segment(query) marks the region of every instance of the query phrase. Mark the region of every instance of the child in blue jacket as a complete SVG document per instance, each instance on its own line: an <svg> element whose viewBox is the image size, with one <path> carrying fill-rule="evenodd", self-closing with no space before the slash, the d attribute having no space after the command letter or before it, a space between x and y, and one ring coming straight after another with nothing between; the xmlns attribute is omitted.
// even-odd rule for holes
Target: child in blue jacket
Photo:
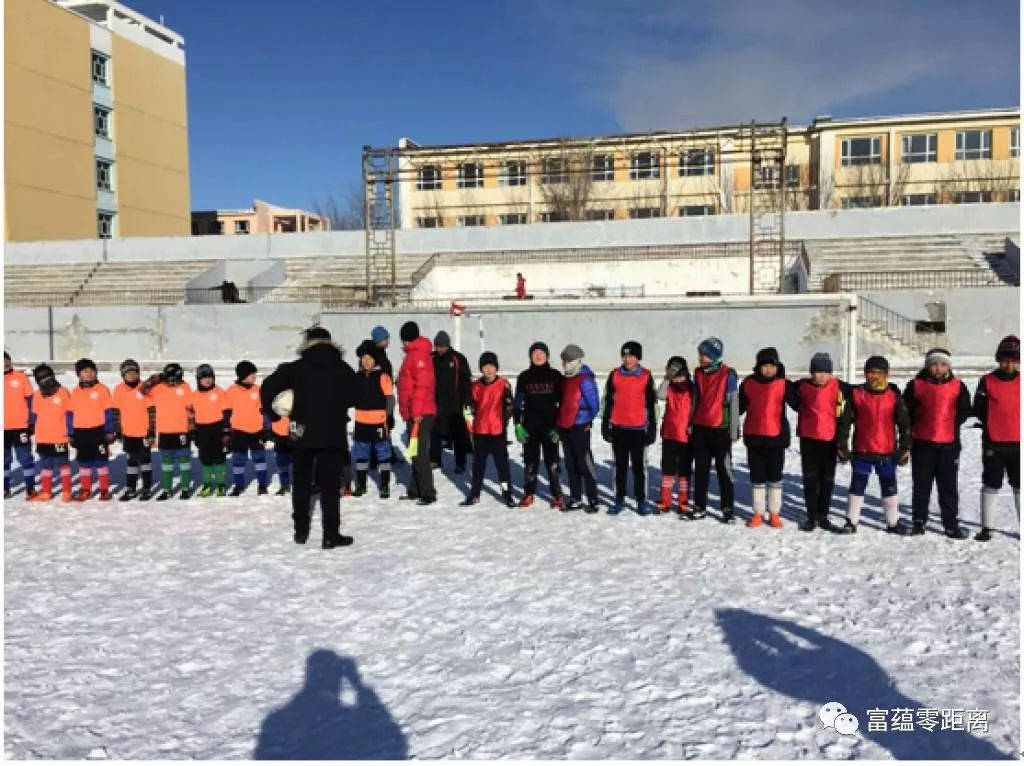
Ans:
<svg viewBox="0 0 1024 766"><path fill-rule="evenodd" d="M593 422L600 412L600 397L594 374L590 368L583 363L584 353L579 346L569 343L561 353L565 378L563 386L563 393L556 422L564 452L569 484L570 498L562 510L567 511L583 509L588 513L597 513L599 509L596 473L591 447L591 430ZM589 503L585 508L582 502L582 492L584 485Z"/></svg>

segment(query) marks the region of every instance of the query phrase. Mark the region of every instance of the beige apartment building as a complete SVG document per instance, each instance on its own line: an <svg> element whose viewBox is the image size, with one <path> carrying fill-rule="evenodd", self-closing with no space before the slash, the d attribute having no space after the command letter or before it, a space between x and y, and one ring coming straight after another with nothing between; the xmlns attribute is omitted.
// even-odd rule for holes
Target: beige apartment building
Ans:
<svg viewBox="0 0 1024 766"><path fill-rule="evenodd" d="M399 143L399 216L401 228L503 225L570 220L610 220L748 212L752 190L785 188L787 210L941 204L1019 200L1019 108L842 120L819 116L808 126L785 125L785 157L772 168L758 160L752 180L752 159L766 141L752 148L749 126L736 125L703 130L446 146L420 146L408 138ZM768 142L776 141L784 130L779 122Z"/></svg>
<svg viewBox="0 0 1024 766"><path fill-rule="evenodd" d="M5 0L4 122L5 132L5 241L185 235L189 232L190 206L184 39L172 30L112 0Z"/></svg>
<svg viewBox="0 0 1024 766"><path fill-rule="evenodd" d="M196 235L238 235L325 231L330 229L329 220L316 213L299 209L284 208L259 200L255 200L252 208L240 210L213 210L192 212L191 234Z"/></svg>

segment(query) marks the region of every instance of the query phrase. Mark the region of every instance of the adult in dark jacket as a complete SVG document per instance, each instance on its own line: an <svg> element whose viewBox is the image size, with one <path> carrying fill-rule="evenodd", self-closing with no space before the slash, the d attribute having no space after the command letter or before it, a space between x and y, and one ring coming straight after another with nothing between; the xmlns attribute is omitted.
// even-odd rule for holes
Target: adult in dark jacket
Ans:
<svg viewBox="0 0 1024 766"><path fill-rule="evenodd" d="M533 502L536 491L541 453L548 472L551 495L551 508L564 509L564 500L560 482L559 437L556 422L563 389L564 375L549 365L549 348L544 342L536 341L529 347L530 367L519 374L516 382L513 411L516 438L523 445L524 463L524 495L519 504L520 507L529 507Z"/></svg>
<svg viewBox="0 0 1024 766"><path fill-rule="evenodd" d="M309 535L311 490L314 480L320 490L324 549L352 544L352 537L339 534L341 478L347 449L348 410L353 404L355 372L342 358L341 349L333 343L329 331L320 327L313 327L305 331L304 343L298 349L300 359L280 365L264 382L260 392L264 410L275 421L281 417L273 408L274 397L286 390L293 391L293 402L290 414L293 444L293 472L294 490L292 496L295 543L305 543Z"/></svg>
<svg viewBox="0 0 1024 766"><path fill-rule="evenodd" d="M941 517L946 536L955 539L965 539L969 534L959 526L958 515L959 498L958 487L959 456L961 451L960 428L972 414L972 405L969 391L963 381L953 376L950 354L946 349L937 348L926 352L925 367L905 387L904 398L910 417L912 429L911 463L913 487L913 535L924 534L929 512L932 484L937 486Z"/></svg>
<svg viewBox="0 0 1024 766"><path fill-rule="evenodd" d="M463 408L471 405L471 371L466 357L451 347L451 339L447 332L439 331L434 340L434 351L432 355L435 379L435 398L437 409L435 424L430 443L430 459L433 467L442 467L442 450L446 442L452 447L455 457L455 474L463 474L466 468L466 456L469 449L469 439L463 415Z"/></svg>

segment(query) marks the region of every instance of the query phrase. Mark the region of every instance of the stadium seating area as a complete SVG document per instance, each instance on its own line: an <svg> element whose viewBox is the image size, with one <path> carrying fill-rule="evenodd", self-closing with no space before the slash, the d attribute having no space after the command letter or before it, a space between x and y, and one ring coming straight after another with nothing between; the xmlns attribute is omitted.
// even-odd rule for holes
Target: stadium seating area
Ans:
<svg viewBox="0 0 1024 766"><path fill-rule="evenodd" d="M286 279L280 287L287 291L330 286L336 299L343 299L349 293L352 300L365 299L366 262L362 257L291 257L282 259L286 269ZM407 295L413 285L412 276L424 263L426 256L420 255L400 255L396 257L396 279L399 293Z"/></svg>
<svg viewBox="0 0 1024 766"><path fill-rule="evenodd" d="M966 235L945 234L889 237L849 237L838 239L806 240L804 244L809 261L808 292L843 291L862 289L895 289L981 286L1017 283L1017 277L1003 260L1006 239L1017 235L1005 233Z"/></svg>

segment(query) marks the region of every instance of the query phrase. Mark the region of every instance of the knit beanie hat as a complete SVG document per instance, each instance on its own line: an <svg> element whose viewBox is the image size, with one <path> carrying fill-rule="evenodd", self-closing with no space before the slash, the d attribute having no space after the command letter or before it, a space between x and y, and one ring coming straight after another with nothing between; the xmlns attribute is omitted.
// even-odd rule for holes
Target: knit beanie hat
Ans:
<svg viewBox="0 0 1024 766"><path fill-rule="evenodd" d="M356 350L356 356L359 360L364 355L372 356L376 362L379 358L381 350L370 338L362 341Z"/></svg>
<svg viewBox="0 0 1024 766"><path fill-rule="evenodd" d="M446 331L442 330L435 335L434 341L434 345L437 346L448 348L452 346L450 335Z"/></svg>
<svg viewBox="0 0 1024 766"><path fill-rule="evenodd" d="M635 356L638 360L642 360L642 346L638 341L631 340L624 343L621 348L620 353L622 357L629 355Z"/></svg>
<svg viewBox="0 0 1024 766"><path fill-rule="evenodd" d="M235 366L236 380L241 381L258 371L256 367L250 360L242 360Z"/></svg>
<svg viewBox="0 0 1024 766"><path fill-rule="evenodd" d="M708 357L714 362L720 361L724 353L724 344L722 340L713 336L705 339L698 345L698 352L703 355Z"/></svg>
<svg viewBox="0 0 1024 766"><path fill-rule="evenodd" d="M947 349L939 348L933 348L926 353L924 363L926 367L934 363L944 363L948 365L952 364L951 354Z"/></svg>
<svg viewBox="0 0 1024 766"><path fill-rule="evenodd" d="M528 355L532 358L533 353L535 350L539 350L543 351L546 357L550 358L550 353L548 345L542 341L534 341L529 348Z"/></svg>
<svg viewBox="0 0 1024 766"><path fill-rule="evenodd" d="M763 365L768 364L780 365L779 354L776 348L772 347L766 347L761 349L756 353L755 372Z"/></svg>
<svg viewBox="0 0 1024 766"><path fill-rule="evenodd" d="M137 373L141 372L139 363L135 359L128 358L122 362L119 368L120 375L123 377L127 372L133 371Z"/></svg>
<svg viewBox="0 0 1024 766"><path fill-rule="evenodd" d="M669 358L666 365L666 372L668 373L674 369L676 370L672 376L684 376L689 377L690 375L687 362L685 358L677 355Z"/></svg>
<svg viewBox="0 0 1024 766"><path fill-rule="evenodd" d="M1020 357L1020 341L1018 337L1014 335L1008 335L1001 340L998 346L995 357L998 362L1004 359L1014 359L1019 361Z"/></svg>
<svg viewBox="0 0 1024 766"><path fill-rule="evenodd" d="M583 349L577 345L573 344L568 344L561 352L560 357L563 362L568 362L583 359L585 355Z"/></svg>
<svg viewBox="0 0 1024 766"><path fill-rule="evenodd" d="M389 331L385 327L378 325L371 330L371 338L375 344L390 339Z"/></svg>
<svg viewBox="0 0 1024 766"><path fill-rule="evenodd" d="M833 364L830 355L826 352L818 352L813 355L809 367L811 373L823 372L831 374L833 371Z"/></svg>
<svg viewBox="0 0 1024 766"><path fill-rule="evenodd" d="M215 378L215 372L212 366L207 363L205 363L198 366L196 370L196 377L197 381L206 378Z"/></svg>
<svg viewBox="0 0 1024 766"><path fill-rule="evenodd" d="M85 369L92 369L95 373L97 370L96 364L91 359L85 358L81 358L75 364L75 369L76 375L80 375Z"/></svg>
<svg viewBox="0 0 1024 766"><path fill-rule="evenodd" d="M420 331L417 323L411 320L404 323L400 329L400 339L404 342L410 342L420 337Z"/></svg>
<svg viewBox="0 0 1024 766"><path fill-rule="evenodd" d="M865 363L864 368L864 372L873 371L880 371L887 375L889 374L890 368L888 360L884 357L879 355L875 355L868 358Z"/></svg>
<svg viewBox="0 0 1024 766"><path fill-rule="evenodd" d="M330 332L325 328L317 326L313 326L304 331L304 339L307 343L311 341L330 341L331 337Z"/></svg>
<svg viewBox="0 0 1024 766"><path fill-rule="evenodd" d="M481 354L479 361L479 367L482 369L486 365L490 364L495 366L496 368L499 367L498 358L495 352L486 351Z"/></svg>

